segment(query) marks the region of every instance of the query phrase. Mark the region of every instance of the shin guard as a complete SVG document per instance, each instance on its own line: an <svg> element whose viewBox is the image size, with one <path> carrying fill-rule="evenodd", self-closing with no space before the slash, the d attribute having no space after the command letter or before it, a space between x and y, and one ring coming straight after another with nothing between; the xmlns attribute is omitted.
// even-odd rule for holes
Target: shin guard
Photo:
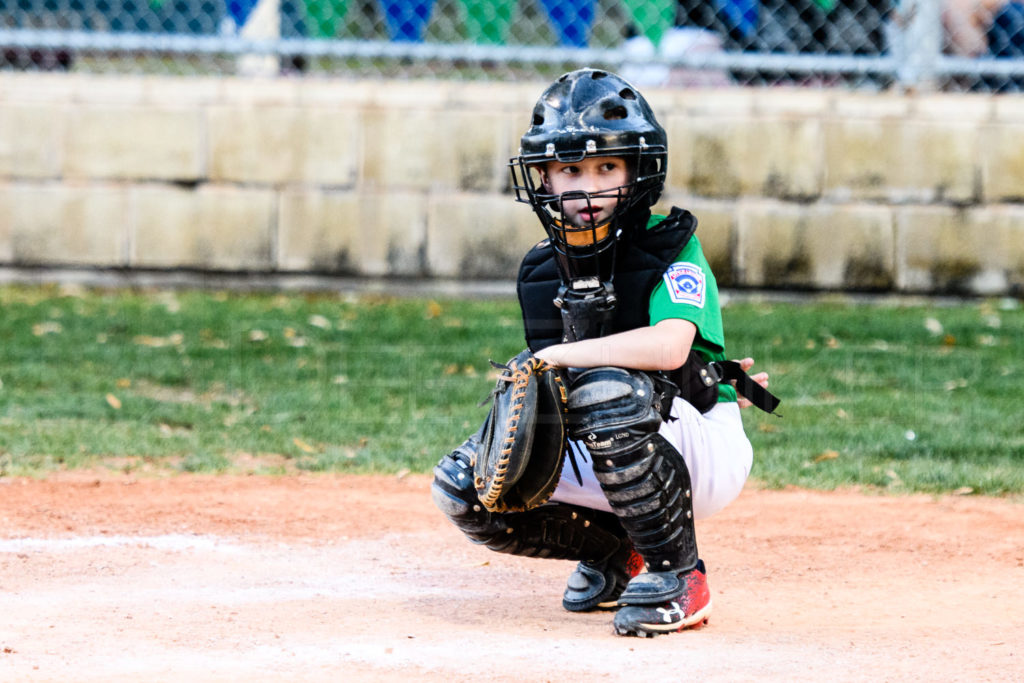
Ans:
<svg viewBox="0 0 1024 683"><path fill-rule="evenodd" d="M473 483L473 470L469 463L478 442L475 435L452 453L444 457L434 470L432 496L436 506L472 541L497 552L535 557L586 561L596 563L605 562L627 545L621 528L615 518L607 513L566 504L549 504L523 512L511 513L491 513L481 505Z"/></svg>
<svg viewBox="0 0 1024 683"><path fill-rule="evenodd" d="M594 473L613 511L650 572L677 575L696 566L698 559L693 519L690 477L683 456L657 432L662 422L662 406L652 380L643 372L607 367L588 370L575 379L569 398L572 435L586 444L593 458Z"/></svg>

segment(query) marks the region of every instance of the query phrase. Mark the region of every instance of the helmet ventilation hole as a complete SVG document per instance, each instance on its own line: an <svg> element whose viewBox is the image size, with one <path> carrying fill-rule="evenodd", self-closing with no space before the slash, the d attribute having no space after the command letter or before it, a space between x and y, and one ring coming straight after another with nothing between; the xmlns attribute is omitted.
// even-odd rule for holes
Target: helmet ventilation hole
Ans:
<svg viewBox="0 0 1024 683"><path fill-rule="evenodd" d="M537 126L544 124L544 116L536 112L533 117L532 125Z"/></svg>
<svg viewBox="0 0 1024 683"><path fill-rule="evenodd" d="M634 91L628 88L624 88L626 89L621 90L619 94L623 99L630 100L636 100L636 95Z"/></svg>
<svg viewBox="0 0 1024 683"><path fill-rule="evenodd" d="M620 105L620 106L611 107L604 112L604 120L619 120L628 118L628 114L626 108Z"/></svg>
<svg viewBox="0 0 1024 683"><path fill-rule="evenodd" d="M591 75L592 79L595 80L601 79L607 77L608 73L601 71L594 71Z"/></svg>

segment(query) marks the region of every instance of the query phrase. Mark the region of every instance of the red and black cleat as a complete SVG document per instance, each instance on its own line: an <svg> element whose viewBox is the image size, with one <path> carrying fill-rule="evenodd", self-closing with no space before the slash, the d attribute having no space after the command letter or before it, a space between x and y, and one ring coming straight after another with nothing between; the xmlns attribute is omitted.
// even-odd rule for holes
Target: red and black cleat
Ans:
<svg viewBox="0 0 1024 683"><path fill-rule="evenodd" d="M695 568L679 574L664 572L651 572L638 576L631 581L619 600L621 608L613 621L616 634L646 637L702 627L708 622L712 606L705 568L701 560Z"/></svg>
<svg viewBox="0 0 1024 683"><path fill-rule="evenodd" d="M631 579L641 573L644 568L644 560L627 541L623 548L606 561L597 563L589 562L580 562L568 580L567 587L563 596L563 606L566 610L574 612L614 609L619 605L618 599Z"/></svg>

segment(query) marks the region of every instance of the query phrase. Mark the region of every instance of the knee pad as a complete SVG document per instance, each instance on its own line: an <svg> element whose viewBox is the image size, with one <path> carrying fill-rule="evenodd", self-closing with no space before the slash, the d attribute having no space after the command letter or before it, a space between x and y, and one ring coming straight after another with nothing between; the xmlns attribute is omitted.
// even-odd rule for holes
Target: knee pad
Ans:
<svg viewBox="0 0 1024 683"><path fill-rule="evenodd" d="M434 504L454 525L476 543L485 543L504 528L499 516L489 513L480 502L473 483L473 469L470 463L475 456L479 443L478 435L474 435L450 454L443 457L433 471L434 477L431 489L431 493Z"/></svg>
<svg viewBox="0 0 1024 683"><path fill-rule="evenodd" d="M646 436L657 432L662 422L661 397L647 373L612 367L600 367L585 371L572 382L568 398L571 435L585 443L589 450L597 450L607 454L614 454L633 447Z"/></svg>

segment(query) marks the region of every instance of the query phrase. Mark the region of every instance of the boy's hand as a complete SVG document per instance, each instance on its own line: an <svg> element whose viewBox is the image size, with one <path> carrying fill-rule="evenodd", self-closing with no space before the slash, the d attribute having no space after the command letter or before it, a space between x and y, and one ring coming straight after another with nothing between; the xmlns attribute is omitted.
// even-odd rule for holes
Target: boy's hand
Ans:
<svg viewBox="0 0 1024 683"><path fill-rule="evenodd" d="M764 388L767 388L769 383L769 376L767 372L760 372L751 376L752 380ZM738 361L743 371L747 373L754 363L754 358L748 357ZM741 395L738 398L738 404L741 409L749 407L754 404L749 400ZM731 382L735 387L735 381Z"/></svg>

